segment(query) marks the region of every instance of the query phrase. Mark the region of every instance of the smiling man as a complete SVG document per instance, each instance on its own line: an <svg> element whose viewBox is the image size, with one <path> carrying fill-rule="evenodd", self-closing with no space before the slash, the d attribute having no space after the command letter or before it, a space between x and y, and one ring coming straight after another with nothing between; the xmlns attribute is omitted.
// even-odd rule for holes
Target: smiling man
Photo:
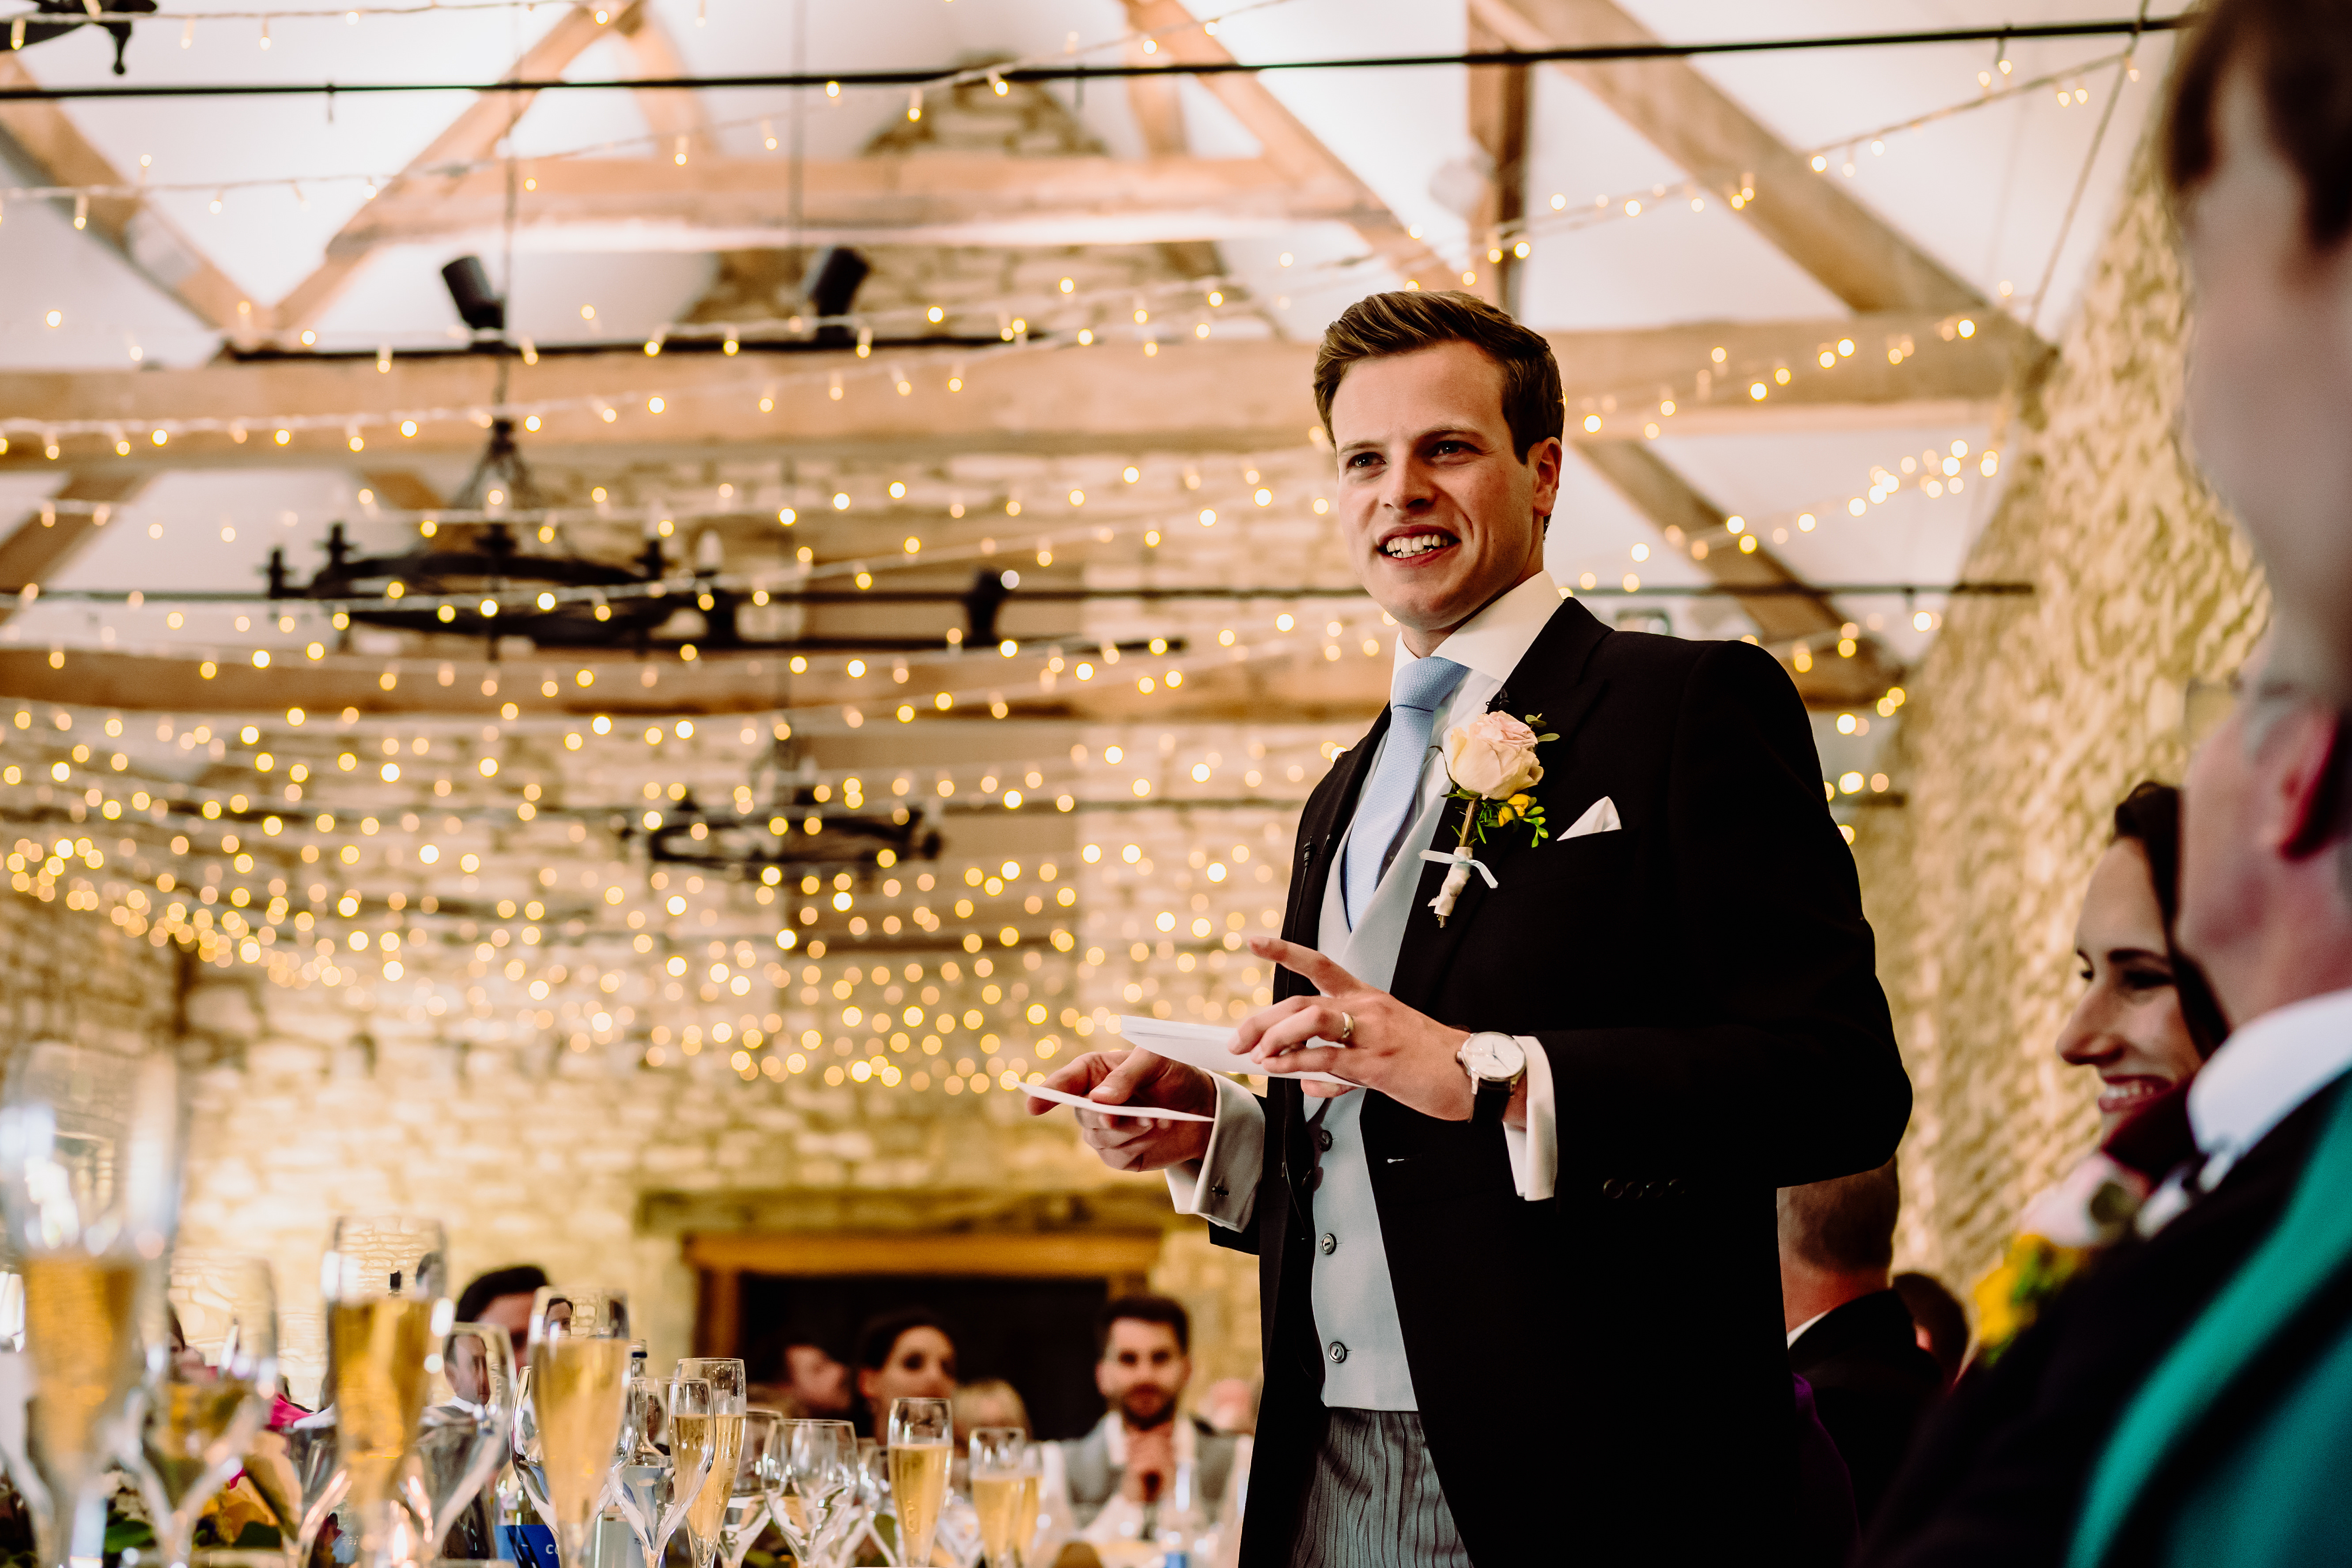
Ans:
<svg viewBox="0 0 2352 1568"><path fill-rule="evenodd" d="M1086 1056L1049 1080L1097 1100L1212 1111L1208 1124L1080 1112L1088 1142L1117 1169L1166 1169L1179 1208L1207 1216L1215 1240L1259 1255L1265 1380L1241 1559L1244 1564L1769 1563L1788 1550L1797 1466L1776 1253L1775 1189L1876 1167L1893 1153L1910 1104L1847 849L1827 812L1805 712L1779 663L1757 647L1612 632L1554 588L1541 563L1563 456L1561 379L1546 340L1467 295L1396 291L1359 301L1327 332L1315 388L1338 460L1341 542L1365 589L1401 626L1391 708L1321 782L1302 813L1283 940L1252 944L1283 968L1275 1001L1235 1031L1235 1070L1273 1073L1266 1097L1140 1051ZM1449 731L1490 711L1526 721L1537 733L1546 843L1507 825L1476 849L1494 882L1472 876L1443 924L1430 906L1447 873L1423 858L1462 837L1441 749Z"/></svg>

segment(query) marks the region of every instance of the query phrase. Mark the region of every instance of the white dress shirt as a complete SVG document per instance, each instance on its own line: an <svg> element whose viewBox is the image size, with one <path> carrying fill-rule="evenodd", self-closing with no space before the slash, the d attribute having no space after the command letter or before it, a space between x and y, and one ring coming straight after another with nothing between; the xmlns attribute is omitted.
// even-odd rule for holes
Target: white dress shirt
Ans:
<svg viewBox="0 0 2352 1568"><path fill-rule="evenodd" d="M2200 1186L2210 1191L2244 1154L2280 1123L2352 1066L2352 990L2342 990L2288 1004L2258 1017L2233 1032L2194 1078L2188 1092L2187 1113L2203 1163L2199 1173Z"/></svg>
<svg viewBox="0 0 2352 1568"><path fill-rule="evenodd" d="M1416 1410L1359 1124L1363 1096L1353 1092L1331 1103L1323 1123L1332 1141L1321 1157L1322 1178L1313 1199L1318 1250L1312 1282L1318 1342L1326 1347L1324 1405L1331 1407ZM1347 928L1340 868L1345 864L1345 836L1328 858L1318 937L1324 952L1366 984L1386 989L1392 978L1397 949L1449 784L1441 752L1433 747L1407 831L1357 930ZM1166 1173L1176 1209L1237 1231L1249 1224L1265 1152L1263 1103L1237 1082L1217 1079L1217 1115L1203 1158ZM1494 602L1440 645L1439 653L1468 670L1432 727L1435 736L1483 711L1560 605L1560 595L1549 577L1539 574ZM1518 1037L1528 1058L1525 1130L1503 1129L1517 1192L1533 1202L1552 1196L1558 1164L1554 1091L1547 1058L1533 1037ZM1416 658L1398 639L1399 668Z"/></svg>

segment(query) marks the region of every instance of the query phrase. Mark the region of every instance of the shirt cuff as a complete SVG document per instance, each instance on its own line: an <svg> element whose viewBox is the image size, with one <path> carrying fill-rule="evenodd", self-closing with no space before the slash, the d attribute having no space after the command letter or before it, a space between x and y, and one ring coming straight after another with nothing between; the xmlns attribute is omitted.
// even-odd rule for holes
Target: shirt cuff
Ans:
<svg viewBox="0 0 2352 1568"><path fill-rule="evenodd" d="M1217 1074L1215 1116L1209 1143L1202 1158L1169 1168L1165 1173L1175 1213L1200 1215L1224 1229L1239 1231L1249 1226L1264 1163L1265 1114L1259 1098L1230 1078Z"/></svg>
<svg viewBox="0 0 2352 1568"><path fill-rule="evenodd" d="M1514 1037L1526 1054L1526 1128L1503 1128L1517 1194L1528 1201L1543 1201L1554 1197L1558 1168L1557 1118L1553 1083L1544 1051L1534 1037Z"/></svg>

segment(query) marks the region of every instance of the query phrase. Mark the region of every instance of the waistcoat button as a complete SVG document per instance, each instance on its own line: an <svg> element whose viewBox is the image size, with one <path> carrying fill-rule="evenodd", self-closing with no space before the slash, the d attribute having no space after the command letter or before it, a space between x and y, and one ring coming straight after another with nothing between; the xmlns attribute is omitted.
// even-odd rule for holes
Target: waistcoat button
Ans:
<svg viewBox="0 0 2352 1568"><path fill-rule="evenodd" d="M1335 1234L1327 1233L1320 1239L1319 1247L1322 1254L1328 1256L1336 1252L1338 1241Z"/></svg>
<svg viewBox="0 0 2352 1568"><path fill-rule="evenodd" d="M1328 1347L1329 1359L1335 1363L1342 1363L1347 1359L1349 1352L1348 1347L1342 1342L1334 1340Z"/></svg>

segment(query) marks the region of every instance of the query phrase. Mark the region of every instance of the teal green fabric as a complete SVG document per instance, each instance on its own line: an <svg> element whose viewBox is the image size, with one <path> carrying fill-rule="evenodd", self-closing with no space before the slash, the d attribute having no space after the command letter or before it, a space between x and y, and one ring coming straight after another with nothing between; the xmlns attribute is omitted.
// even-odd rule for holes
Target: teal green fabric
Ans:
<svg viewBox="0 0 2352 1568"><path fill-rule="evenodd" d="M2330 1343L2273 1410L2210 1470L2194 1479L2170 1521L2155 1563L2164 1568L2272 1568L2288 1563L2302 1568L2352 1564L2352 1478L2345 1460L2352 1452L2352 1331Z"/></svg>
<svg viewBox="0 0 2352 1568"><path fill-rule="evenodd" d="M2326 1282L2352 1259L2352 1094L2343 1092L2339 1081L2334 1103L2286 1210L2271 1235L2246 1261L2156 1369L2126 1408L2092 1474L2068 1559L2068 1568L2101 1568L2151 1480L2232 1382ZM2263 1489L2273 1506L2287 1494L2273 1490L2265 1479Z"/></svg>

